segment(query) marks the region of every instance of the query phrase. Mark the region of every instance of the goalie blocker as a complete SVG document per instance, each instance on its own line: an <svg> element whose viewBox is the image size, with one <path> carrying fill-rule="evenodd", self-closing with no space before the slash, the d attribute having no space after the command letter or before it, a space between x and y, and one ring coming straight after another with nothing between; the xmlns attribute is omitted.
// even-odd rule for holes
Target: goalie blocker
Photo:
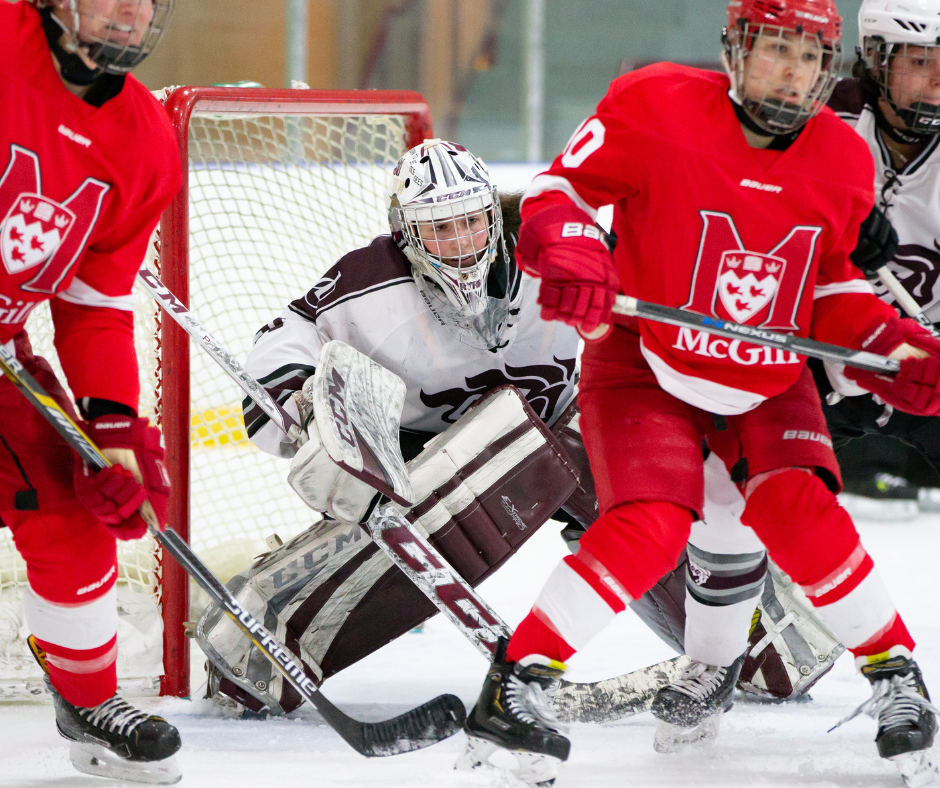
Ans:
<svg viewBox="0 0 940 788"><path fill-rule="evenodd" d="M434 438L407 466L417 503L403 512L473 587L497 569L578 490L578 471L557 439L513 386L505 386L488 393L448 430ZM380 551L360 525L325 519L264 557L226 584L241 603L299 658L310 678L318 684L436 614L434 604ZM196 625L195 638L211 662L209 695L221 692L257 712L287 713L300 705L300 698L219 609L209 605ZM572 405L555 427L564 430L576 412ZM583 509L585 504L576 494L573 502Z"/></svg>

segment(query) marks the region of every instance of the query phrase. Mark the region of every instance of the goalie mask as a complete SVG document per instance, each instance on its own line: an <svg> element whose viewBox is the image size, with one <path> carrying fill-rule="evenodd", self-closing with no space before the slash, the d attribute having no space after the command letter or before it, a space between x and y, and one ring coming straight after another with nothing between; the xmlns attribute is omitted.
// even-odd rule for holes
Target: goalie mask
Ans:
<svg viewBox="0 0 940 788"><path fill-rule="evenodd" d="M440 140L428 140L407 152L399 161L394 171L387 195L390 227L394 239L411 264L415 281L429 309L441 323L457 333L461 341L474 347L493 350L504 345L504 335L509 326L509 308L513 293L512 271L503 235L503 220L498 194L482 161L460 145Z"/></svg>
<svg viewBox="0 0 940 788"><path fill-rule="evenodd" d="M148 56L164 33L176 0L33 0L43 13L44 23L51 48L60 64L63 77L74 84L89 84L100 75L106 73L119 75L128 73Z"/></svg>
<svg viewBox="0 0 940 788"><path fill-rule="evenodd" d="M842 59L840 40L841 19L832 0L732 0L728 5L728 26L723 34L723 63L732 82L731 96L758 128L772 135L788 134L798 130L822 109L834 89Z"/></svg>
<svg viewBox="0 0 940 788"><path fill-rule="evenodd" d="M874 87L906 127L901 131L893 127L886 129L899 143L913 143L940 132L940 24L940 0L906 0L902 3L894 0L864 0L859 11L859 58L864 67L862 79Z"/></svg>

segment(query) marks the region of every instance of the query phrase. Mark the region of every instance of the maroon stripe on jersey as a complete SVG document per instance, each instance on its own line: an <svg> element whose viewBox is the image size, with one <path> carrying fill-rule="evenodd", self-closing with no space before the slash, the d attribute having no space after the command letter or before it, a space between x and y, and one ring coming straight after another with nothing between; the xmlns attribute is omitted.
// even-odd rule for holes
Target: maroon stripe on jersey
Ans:
<svg viewBox="0 0 940 788"><path fill-rule="evenodd" d="M288 306L292 311L313 321L324 311L352 297L395 284L404 283L412 280L411 265L390 236L379 236L368 246L351 252L343 257L331 268L322 277L303 298L294 301Z"/></svg>

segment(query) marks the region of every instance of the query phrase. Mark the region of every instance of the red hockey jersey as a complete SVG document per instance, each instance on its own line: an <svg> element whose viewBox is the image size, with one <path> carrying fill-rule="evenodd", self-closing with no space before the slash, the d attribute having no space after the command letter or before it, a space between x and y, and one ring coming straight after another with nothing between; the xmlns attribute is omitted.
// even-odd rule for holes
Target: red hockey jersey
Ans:
<svg viewBox="0 0 940 788"><path fill-rule="evenodd" d="M597 207L614 204L613 227L618 239L614 255L623 291L640 299L780 331L856 347L876 325L895 313L881 303L847 256L857 242L859 226L874 204L872 158L864 143L828 108L814 118L786 151L759 150L748 146L728 94L730 80L722 74L660 63L616 79L594 115L583 123L548 171L535 179L525 194L523 217L566 197L593 216ZM720 414L742 413L788 388L799 376L804 359L793 354L647 321L639 321L643 352L663 389L693 405Z"/></svg>
<svg viewBox="0 0 940 788"><path fill-rule="evenodd" d="M68 92L57 74L37 10L29 3L0 3L0 40L4 41L0 86L0 340L6 343L21 330L35 304L52 298L57 351L75 397L99 397L137 407L139 386L132 332L132 285L158 218L181 184L181 166L168 116L140 82L128 75L120 93L97 109Z"/></svg>

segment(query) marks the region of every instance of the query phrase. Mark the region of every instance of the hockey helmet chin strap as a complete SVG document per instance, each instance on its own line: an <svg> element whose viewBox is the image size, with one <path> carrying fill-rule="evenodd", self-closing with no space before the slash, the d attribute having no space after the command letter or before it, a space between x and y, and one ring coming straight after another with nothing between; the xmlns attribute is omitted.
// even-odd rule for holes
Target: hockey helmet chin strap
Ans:
<svg viewBox="0 0 940 788"><path fill-rule="evenodd" d="M73 35L71 31L56 17L51 6L47 6L40 10L45 35L49 46L59 65L62 78L67 82L74 85L83 86L89 86L106 72L101 68L89 68L77 51L69 51L60 43L64 34Z"/></svg>

